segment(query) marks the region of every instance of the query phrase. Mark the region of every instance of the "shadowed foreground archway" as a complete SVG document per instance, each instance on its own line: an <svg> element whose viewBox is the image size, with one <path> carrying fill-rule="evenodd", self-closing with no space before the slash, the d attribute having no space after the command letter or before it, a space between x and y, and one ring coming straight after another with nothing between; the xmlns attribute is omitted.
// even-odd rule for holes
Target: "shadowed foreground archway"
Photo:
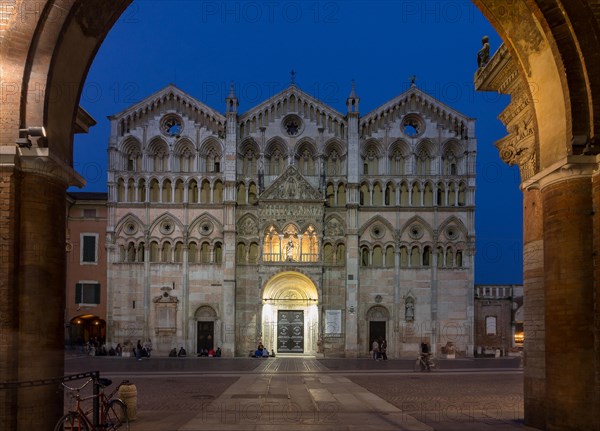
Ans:
<svg viewBox="0 0 600 431"><path fill-rule="evenodd" d="M509 136L498 144L504 161L519 164L523 176L524 208L524 263L526 352L525 361L525 412L527 424L549 429L600 429L600 419L595 414L600 408L600 355L598 306L600 212L596 208L600 202L596 131L600 123L600 3L595 0L473 0L504 39L518 83L511 106L500 116L509 126ZM0 381L25 381L52 377L63 374L63 320L65 273L65 188L84 181L72 168L73 132L79 127L78 102L88 69L103 39L132 0L43 0L37 1L15 0L4 6L0 27L2 70L0 133L0 343ZM42 386L25 391L0 389L0 429L50 429L62 409L62 399L56 396L54 387ZM15 147L20 128L46 126L47 138L33 139L32 149ZM39 214L45 214L46 223L39 223ZM515 123L524 111L531 114ZM503 77L488 76L490 82ZM486 89L509 90L492 86Z"/></svg>

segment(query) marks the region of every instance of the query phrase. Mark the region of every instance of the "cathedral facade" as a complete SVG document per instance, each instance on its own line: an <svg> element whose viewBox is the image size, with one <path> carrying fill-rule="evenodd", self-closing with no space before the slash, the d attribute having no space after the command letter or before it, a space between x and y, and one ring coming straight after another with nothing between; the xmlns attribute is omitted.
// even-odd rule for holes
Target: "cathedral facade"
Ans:
<svg viewBox="0 0 600 431"><path fill-rule="evenodd" d="M113 344L150 339L159 355L182 345L190 353L220 347L227 356L246 356L260 341L273 353L356 357L368 355L373 339L386 338L391 357L413 357L424 340L436 354L451 343L456 351L470 357L473 353L474 217L476 143L473 120L429 96L415 86L364 116L359 113L359 100L353 87L342 114L292 85L245 113L239 113L233 83L224 115L171 85L110 118L107 249L108 267L107 341Z"/></svg>

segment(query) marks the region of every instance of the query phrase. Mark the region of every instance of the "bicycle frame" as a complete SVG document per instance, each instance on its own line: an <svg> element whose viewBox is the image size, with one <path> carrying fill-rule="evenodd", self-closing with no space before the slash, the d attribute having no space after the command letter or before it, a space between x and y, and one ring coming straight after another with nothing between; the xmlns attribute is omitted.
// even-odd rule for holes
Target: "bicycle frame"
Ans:
<svg viewBox="0 0 600 431"><path fill-rule="evenodd" d="M117 385L115 389L107 396L103 389L108 386L111 382L105 379L88 379L81 387L75 388L70 387L63 383L61 385L71 392L69 395L75 399L74 409L68 413L73 413L82 419L91 430L104 429L107 424L105 422L108 417L108 413L111 408L111 399L118 390L121 384ZM94 392L91 396L82 397L80 393L90 382L94 382ZM94 406L86 411L82 408L81 403L89 400L93 400ZM90 420L90 413L92 413L92 420Z"/></svg>

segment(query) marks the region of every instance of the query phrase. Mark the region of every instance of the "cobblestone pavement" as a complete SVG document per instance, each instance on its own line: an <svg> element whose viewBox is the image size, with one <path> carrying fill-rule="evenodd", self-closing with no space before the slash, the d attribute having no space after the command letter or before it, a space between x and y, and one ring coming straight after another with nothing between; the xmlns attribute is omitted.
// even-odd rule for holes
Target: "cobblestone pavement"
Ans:
<svg viewBox="0 0 600 431"><path fill-rule="evenodd" d="M66 361L67 374L81 371L100 370L102 376L118 381L128 379L135 383L138 391L137 418L131 425L131 431L155 431L215 429L224 430L349 430L478 431L482 430L523 431L529 428L522 426L523 410L522 375L517 362L508 360L485 361L473 360L442 364L442 370L429 373L415 373L411 371L413 361L389 361L385 363L359 359L331 359L317 360L313 358L227 359L188 358L184 359L153 358L147 361L104 358L72 358Z"/></svg>

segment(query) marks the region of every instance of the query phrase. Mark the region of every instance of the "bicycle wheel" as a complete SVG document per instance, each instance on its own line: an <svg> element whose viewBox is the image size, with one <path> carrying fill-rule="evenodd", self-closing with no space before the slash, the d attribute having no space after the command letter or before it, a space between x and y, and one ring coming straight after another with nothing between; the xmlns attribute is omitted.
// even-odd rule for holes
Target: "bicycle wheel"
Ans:
<svg viewBox="0 0 600 431"><path fill-rule="evenodd" d="M109 401L106 408L104 417L103 421L104 425L107 430L117 430L115 429L129 430L129 422L127 412L127 408L124 402L118 399L114 399Z"/></svg>
<svg viewBox="0 0 600 431"><path fill-rule="evenodd" d="M83 416L76 412L69 412L60 418L55 427L53 431L89 431L88 424Z"/></svg>
<svg viewBox="0 0 600 431"><path fill-rule="evenodd" d="M417 358L414 364L413 370L416 372L418 371L422 371L422 360L421 362L420 358Z"/></svg>

